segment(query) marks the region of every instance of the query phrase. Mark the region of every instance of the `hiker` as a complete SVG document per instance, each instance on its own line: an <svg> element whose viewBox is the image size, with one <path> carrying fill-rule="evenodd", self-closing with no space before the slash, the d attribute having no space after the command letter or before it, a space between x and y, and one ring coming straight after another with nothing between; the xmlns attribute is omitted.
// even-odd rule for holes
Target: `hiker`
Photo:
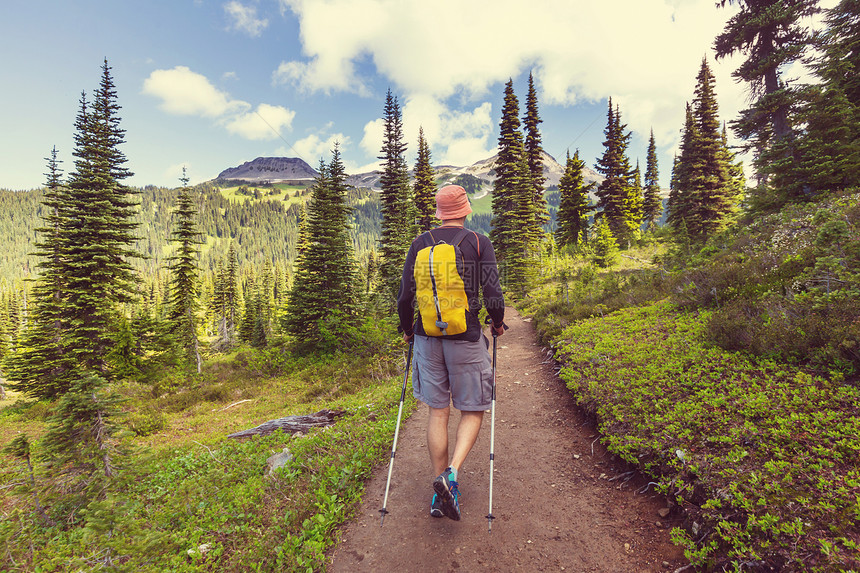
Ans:
<svg viewBox="0 0 860 573"><path fill-rule="evenodd" d="M504 303L493 246L488 237L464 228L465 217L472 211L465 189L456 185L447 185L436 193L436 217L443 222L440 226L417 237L412 243L406 257L397 304L401 331L406 342L413 342L414 354L412 375L413 395L429 407L427 440L434 476L430 514L434 517L446 516L455 520L460 520L458 474L467 455L477 440L484 412L491 407L493 387L491 359L488 350L489 342L482 332L478 316L481 305L479 294L480 286L495 335L504 333ZM461 412L453 454L449 458L448 425L451 404ZM438 299L432 300L440 283L454 285L454 289L465 295L465 300L451 299L450 290L438 293ZM439 258L450 257L452 252L463 259L455 264L451 258L441 264ZM415 321L416 301L420 317ZM435 254L437 266L433 265Z"/></svg>

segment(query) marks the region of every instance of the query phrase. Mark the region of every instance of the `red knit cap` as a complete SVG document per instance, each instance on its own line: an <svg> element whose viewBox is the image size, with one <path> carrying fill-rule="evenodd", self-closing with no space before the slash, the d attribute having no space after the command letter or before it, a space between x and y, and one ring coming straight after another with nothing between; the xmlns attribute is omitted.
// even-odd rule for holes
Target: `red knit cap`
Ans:
<svg viewBox="0 0 860 573"><path fill-rule="evenodd" d="M458 219L466 216L472 212L471 207L465 189L457 185L449 185L440 189L436 194L436 217L441 220L445 220Z"/></svg>

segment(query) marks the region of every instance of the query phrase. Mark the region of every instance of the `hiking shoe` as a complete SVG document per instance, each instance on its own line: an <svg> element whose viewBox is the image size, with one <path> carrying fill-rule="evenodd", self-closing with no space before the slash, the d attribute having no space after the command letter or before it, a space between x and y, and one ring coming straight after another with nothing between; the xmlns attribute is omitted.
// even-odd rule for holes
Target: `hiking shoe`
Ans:
<svg viewBox="0 0 860 573"><path fill-rule="evenodd" d="M449 467L433 481L434 490L438 497L444 515L453 520L460 521L459 496L458 483L450 479L454 471Z"/></svg>
<svg viewBox="0 0 860 573"><path fill-rule="evenodd" d="M444 513L441 502L438 495L434 494L431 501L430 511L430 515L436 518L440 518L444 517Z"/></svg>

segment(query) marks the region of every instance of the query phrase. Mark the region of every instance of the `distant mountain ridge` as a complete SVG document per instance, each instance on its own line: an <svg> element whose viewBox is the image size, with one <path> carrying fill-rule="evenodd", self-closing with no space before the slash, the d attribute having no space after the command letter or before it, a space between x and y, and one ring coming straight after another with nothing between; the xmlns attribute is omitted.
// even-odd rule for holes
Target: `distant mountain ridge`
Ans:
<svg viewBox="0 0 860 573"><path fill-rule="evenodd" d="M223 171L218 175L217 180L240 180L258 183L268 182L272 183L288 181L312 181L319 173L301 158L273 157L259 157L251 161L246 162L237 167L229 168Z"/></svg>
<svg viewBox="0 0 860 573"><path fill-rule="evenodd" d="M217 180L240 180L252 183L276 183L285 182L308 183L318 176L318 172L302 159L281 157L259 157L236 167L226 169L218 175ZM481 192L490 192L495 178L495 166L498 156L495 155L470 165L461 167L446 165L433 167L436 177L441 183L450 183L462 176L469 176L480 181ZM557 186L564 172L564 166L559 163L548 153L543 152L544 172L547 187ZM379 184L381 170L347 176L347 184L359 188L380 189ZM603 181L603 177L586 166L583 171L586 184Z"/></svg>

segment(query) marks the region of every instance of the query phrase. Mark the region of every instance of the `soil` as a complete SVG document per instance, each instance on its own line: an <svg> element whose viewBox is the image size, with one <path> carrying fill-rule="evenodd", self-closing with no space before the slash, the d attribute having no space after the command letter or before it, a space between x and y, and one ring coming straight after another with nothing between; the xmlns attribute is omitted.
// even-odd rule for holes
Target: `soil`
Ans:
<svg viewBox="0 0 860 573"><path fill-rule="evenodd" d="M413 572L491 571L670 572L688 565L680 548L672 545L669 532L676 523L660 516L667 506L665 497L654 493L646 479L630 470L599 443L596 431L556 374L555 362L540 348L532 325L509 307L505 318L511 329L497 339L497 395L495 415L494 478L492 532L488 532L490 413L485 414L480 436L459 474L461 521L429 517L433 477L425 440L427 413L424 404L401 426L384 524L380 527L380 515L389 465L378 466L367 484L366 494L354 520L342 529L340 542L329 555L328 572L378 571ZM449 430L451 452L458 415L452 408Z"/></svg>

